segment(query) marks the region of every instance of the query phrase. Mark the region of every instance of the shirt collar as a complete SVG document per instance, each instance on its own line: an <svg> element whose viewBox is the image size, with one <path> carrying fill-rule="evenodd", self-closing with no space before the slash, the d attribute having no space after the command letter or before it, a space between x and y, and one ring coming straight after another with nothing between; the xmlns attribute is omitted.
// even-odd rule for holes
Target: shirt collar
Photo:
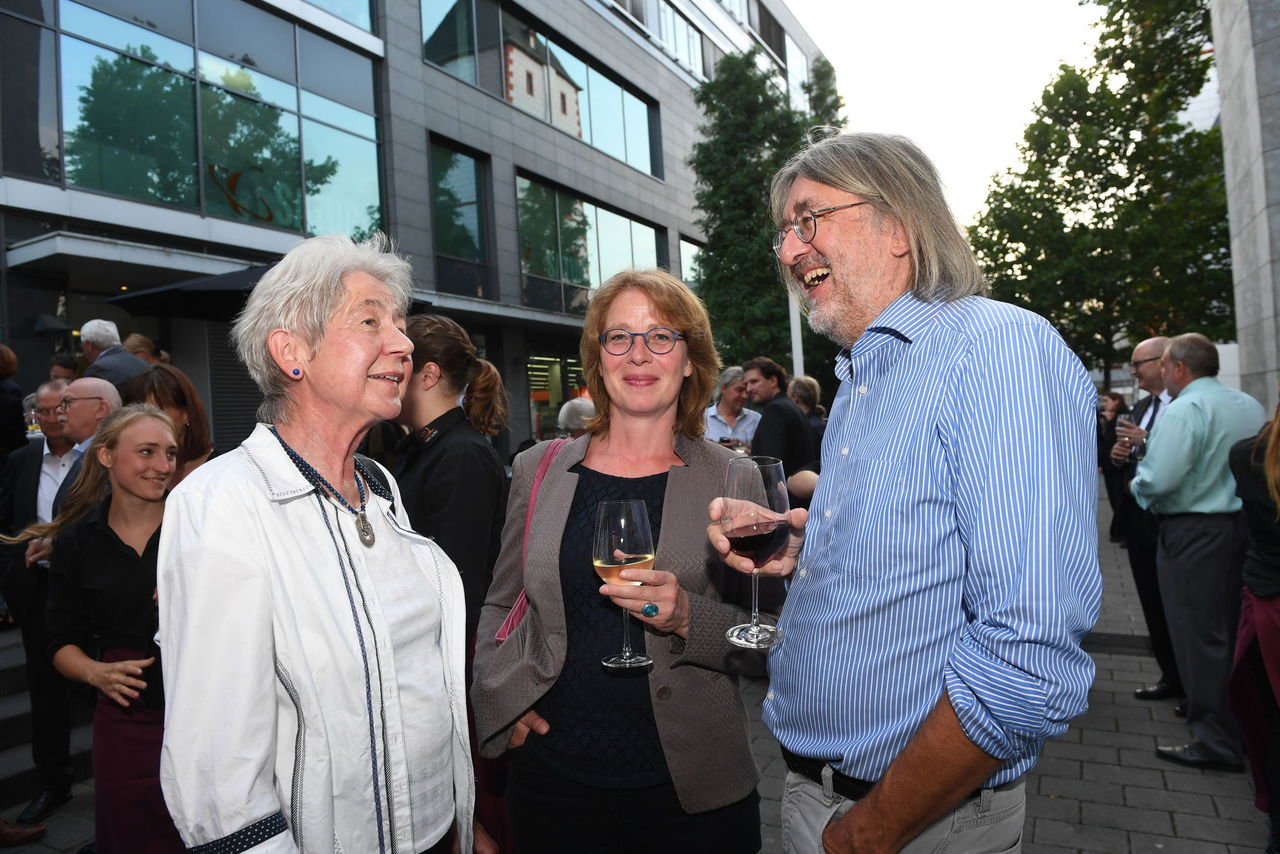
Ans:
<svg viewBox="0 0 1280 854"><path fill-rule="evenodd" d="M926 332L934 317L941 309L945 302L939 300L926 302L917 298L909 289L891 302L874 320L852 346L841 350L836 357L836 371L838 376L846 377L850 376L852 359L863 356L895 341L909 345L916 341Z"/></svg>

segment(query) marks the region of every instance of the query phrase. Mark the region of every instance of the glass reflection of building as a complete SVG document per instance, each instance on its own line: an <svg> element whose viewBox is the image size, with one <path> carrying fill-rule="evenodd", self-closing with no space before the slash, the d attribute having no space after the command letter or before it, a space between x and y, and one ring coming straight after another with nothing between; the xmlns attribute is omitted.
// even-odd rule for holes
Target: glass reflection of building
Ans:
<svg viewBox="0 0 1280 854"><path fill-rule="evenodd" d="M691 94L725 53L756 47L783 89L799 99L815 47L781 0L203 0L0 0L0 306L0 337L20 354L19 384L34 389L53 351L74 346L69 331L98 316L159 341L195 382L210 407L218 449L233 447L252 425L258 396L230 353L226 331L242 297L226 279L272 261L306 235L337 231L359 237L383 227L413 261L419 306L461 321L502 372L512 395L512 429L497 440L504 453L529 436L548 436L560 404L583 389L577 339L591 291L615 273L633 267L664 266L696 285L701 236L687 159L701 119Z"/></svg>

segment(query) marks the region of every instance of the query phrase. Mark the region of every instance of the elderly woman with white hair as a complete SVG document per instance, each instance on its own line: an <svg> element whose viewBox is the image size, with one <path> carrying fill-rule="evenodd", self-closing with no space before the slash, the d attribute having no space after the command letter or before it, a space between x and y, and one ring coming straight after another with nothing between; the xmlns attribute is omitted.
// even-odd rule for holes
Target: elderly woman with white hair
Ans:
<svg viewBox="0 0 1280 854"><path fill-rule="evenodd" d="M160 546L158 595L167 709L161 776L167 804L186 845L207 851L304 852L471 852L473 783L465 710L463 589L457 571L440 548L411 529L396 485L378 464L354 452L371 425L398 415L412 347L403 330L411 295L409 263L391 252L382 236L360 244L338 234L300 243L260 280L232 329L237 352L264 395L256 429L237 449L200 467L169 498Z"/></svg>

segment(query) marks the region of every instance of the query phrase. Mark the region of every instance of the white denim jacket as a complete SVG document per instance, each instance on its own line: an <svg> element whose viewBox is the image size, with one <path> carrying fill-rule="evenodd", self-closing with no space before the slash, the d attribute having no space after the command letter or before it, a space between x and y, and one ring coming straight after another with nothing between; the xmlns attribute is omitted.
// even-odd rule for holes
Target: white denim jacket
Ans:
<svg viewBox="0 0 1280 854"><path fill-rule="evenodd" d="M397 664L370 574L381 550L360 545L350 512L315 494L265 425L261 424L239 448L196 469L168 498L160 543L158 594L166 708L161 780L167 804L185 844L210 852L414 853L410 812L409 778L401 720L410 715L451 716L456 825L463 852L470 852L474 782L468 747L465 703L463 590L457 571L437 545L411 531L396 484L388 477L394 501L370 493L368 513L377 513L414 546L423 580L440 598L444 668L450 708L403 708L397 690Z"/></svg>

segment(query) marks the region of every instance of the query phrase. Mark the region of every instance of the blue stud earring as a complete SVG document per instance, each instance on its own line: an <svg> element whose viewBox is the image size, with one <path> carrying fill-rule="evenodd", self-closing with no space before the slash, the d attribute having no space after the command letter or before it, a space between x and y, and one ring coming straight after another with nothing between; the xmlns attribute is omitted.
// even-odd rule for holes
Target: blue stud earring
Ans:
<svg viewBox="0 0 1280 854"><path fill-rule="evenodd" d="M296 368L292 370L292 375L296 377L300 376L301 373L300 369Z"/></svg>

